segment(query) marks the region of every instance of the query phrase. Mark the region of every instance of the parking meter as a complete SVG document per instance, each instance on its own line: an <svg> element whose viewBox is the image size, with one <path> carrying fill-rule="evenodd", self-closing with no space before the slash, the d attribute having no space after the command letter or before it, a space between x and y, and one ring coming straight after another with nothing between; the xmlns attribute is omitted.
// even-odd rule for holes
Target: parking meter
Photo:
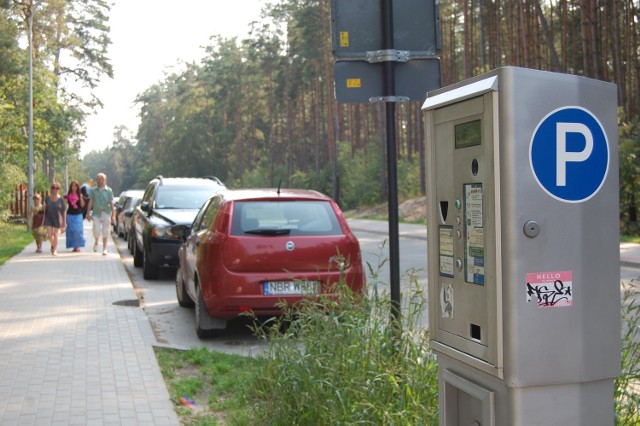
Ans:
<svg viewBox="0 0 640 426"><path fill-rule="evenodd" d="M429 92L424 105L427 132L428 208L429 321L432 350L438 355L441 425L613 425L613 380L620 372L620 320L617 119L616 85L576 76L506 66L454 85Z"/></svg>

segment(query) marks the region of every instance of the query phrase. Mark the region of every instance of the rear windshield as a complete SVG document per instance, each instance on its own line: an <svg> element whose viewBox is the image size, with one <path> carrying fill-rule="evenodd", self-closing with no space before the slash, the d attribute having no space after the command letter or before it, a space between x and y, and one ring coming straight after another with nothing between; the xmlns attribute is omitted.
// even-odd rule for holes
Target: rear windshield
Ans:
<svg viewBox="0 0 640 426"><path fill-rule="evenodd" d="M340 224L330 203L321 201L236 201L234 207L232 227L232 235L289 235L293 236L336 235L343 234Z"/></svg>
<svg viewBox="0 0 640 426"><path fill-rule="evenodd" d="M156 208L161 209L200 209L206 200L212 196L217 191L211 187L175 186L163 186L158 189L156 204Z"/></svg>

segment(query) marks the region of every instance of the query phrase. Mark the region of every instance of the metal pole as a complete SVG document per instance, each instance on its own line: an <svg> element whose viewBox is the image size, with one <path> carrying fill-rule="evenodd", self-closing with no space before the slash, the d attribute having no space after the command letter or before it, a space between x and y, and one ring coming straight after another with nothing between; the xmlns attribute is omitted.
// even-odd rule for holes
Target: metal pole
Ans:
<svg viewBox="0 0 640 426"><path fill-rule="evenodd" d="M27 18L28 24L28 42L29 46L28 77L29 80L28 85L29 108L28 125L28 202L27 217L30 218L33 206L34 186L34 160L33 137L33 18L37 7L41 4L42 0L38 0L34 5L33 3L29 9ZM27 226L30 231L31 229L31 221L27 219Z"/></svg>
<svg viewBox="0 0 640 426"><path fill-rule="evenodd" d="M28 77L28 90L29 104L28 127L28 202L27 217L30 218L33 206L34 186L34 175L33 164L34 160L33 143L33 70L33 54L32 35L33 17L34 11L30 7L27 19L28 21L28 42L29 46ZM31 221L27 220L28 229L31 230Z"/></svg>
<svg viewBox="0 0 640 426"><path fill-rule="evenodd" d="M387 98L386 105L387 158L388 169L387 173L388 189L389 244L390 262L390 294L392 311L390 315L399 327L400 307L400 297L399 244L398 196L397 191L397 164L396 141L396 128L395 124L396 108L395 100L390 98L395 97L395 65L393 61L385 61L384 66L383 94ZM382 0L383 38L383 49L390 50L394 48L393 31L393 13L392 0Z"/></svg>

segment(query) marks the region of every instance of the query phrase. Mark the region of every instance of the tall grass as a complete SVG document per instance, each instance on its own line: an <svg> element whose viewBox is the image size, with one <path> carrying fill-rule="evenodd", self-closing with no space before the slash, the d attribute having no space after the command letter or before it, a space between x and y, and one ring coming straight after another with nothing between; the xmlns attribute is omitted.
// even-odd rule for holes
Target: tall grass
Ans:
<svg viewBox="0 0 640 426"><path fill-rule="evenodd" d="M416 328L418 316L425 308L425 299L414 281L415 290L404 308L399 322L391 321L391 305L387 294L379 293L374 285L369 298L352 293L346 285L338 285L335 298L310 299L295 307L283 306L284 316L274 320L270 327L256 327L256 333L270 341L264 359L264 369L256 384L257 400L256 413L259 424L278 425L395 425L438 424L438 389L436 360L428 348L428 331Z"/></svg>
<svg viewBox="0 0 640 426"><path fill-rule="evenodd" d="M633 280L627 284L623 283L624 290L622 302L622 374L615 380L615 401L616 425L640 425L640 327L639 323L640 317L640 290L637 285L639 281Z"/></svg>

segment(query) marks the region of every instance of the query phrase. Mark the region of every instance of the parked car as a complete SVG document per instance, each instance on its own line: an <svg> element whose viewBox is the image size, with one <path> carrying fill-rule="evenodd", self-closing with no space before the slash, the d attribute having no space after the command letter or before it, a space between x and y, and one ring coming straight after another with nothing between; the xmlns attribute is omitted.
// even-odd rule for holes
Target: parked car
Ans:
<svg viewBox="0 0 640 426"><path fill-rule="evenodd" d="M141 197L133 201L131 216L125 217L125 222L127 231L126 232L127 246L130 253L132 256L134 253L134 246L133 242L135 241L135 230L133 224L133 214L141 202Z"/></svg>
<svg viewBox="0 0 640 426"><path fill-rule="evenodd" d="M144 192L143 190L126 190L120 196L116 208L116 220L114 225L114 229L117 235L123 238L126 238L127 226L126 221L128 217L130 222L133 210L133 205L136 200L141 198Z"/></svg>
<svg viewBox="0 0 640 426"><path fill-rule="evenodd" d="M157 176L149 182L139 205L133 213L132 224L134 230L133 249L134 266L143 268L143 279L157 279L161 268L176 268L178 264L178 250L182 242L179 236L170 232L169 227L178 224L190 224L205 201L218 191L226 188L222 182L216 177L191 178L165 178L161 176Z"/></svg>
<svg viewBox="0 0 640 426"><path fill-rule="evenodd" d="M169 232L182 236L184 242L179 251L179 265L176 277L176 291L179 304L184 307L195 306L196 333L200 337L209 336L226 327L226 321L246 311L252 311L258 316L282 314L277 302L296 303L307 295L330 294L334 286L341 278L356 292L363 291L365 280L359 243L350 229L338 205L330 198L316 191L257 189L251 190L221 191L209 199L203 206L190 226L182 225L173 226Z"/></svg>

